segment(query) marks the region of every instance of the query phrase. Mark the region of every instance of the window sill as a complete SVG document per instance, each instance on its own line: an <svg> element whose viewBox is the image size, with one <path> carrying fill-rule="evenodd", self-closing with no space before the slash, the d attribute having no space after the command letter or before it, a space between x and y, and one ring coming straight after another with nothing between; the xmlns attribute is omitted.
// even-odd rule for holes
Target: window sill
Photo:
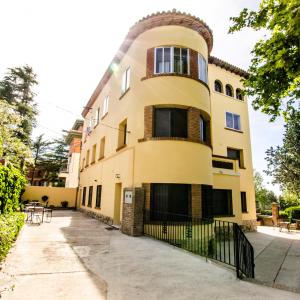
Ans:
<svg viewBox="0 0 300 300"><path fill-rule="evenodd" d="M95 209L100 210L101 210L101 207L94 207Z"/></svg>
<svg viewBox="0 0 300 300"><path fill-rule="evenodd" d="M170 141L182 141L191 142L204 145L209 147L212 148L210 144L202 142L202 141L194 139L187 138L175 137L151 137L149 138L144 138L138 139L138 142L156 141L165 141L163 140Z"/></svg>
<svg viewBox="0 0 300 300"><path fill-rule="evenodd" d="M203 85L208 89L208 90L210 94L210 89L208 85L208 84L201 80L197 78L193 77L191 77L191 75L182 74L178 73L162 73L160 74L155 74L148 76L142 77L141 80L142 81L153 78L162 77L167 77L165 76L174 77L181 77L194 80Z"/></svg>
<svg viewBox="0 0 300 300"><path fill-rule="evenodd" d="M120 101L129 91L130 90L130 86L125 92L124 91L122 95L121 93L121 96L119 98Z"/></svg>
<svg viewBox="0 0 300 300"><path fill-rule="evenodd" d="M87 205L88 208L92 208L92 205Z"/></svg>
<svg viewBox="0 0 300 300"><path fill-rule="evenodd" d="M235 215L233 214L229 215L215 215L213 216L217 218L226 217L235 217Z"/></svg>
<svg viewBox="0 0 300 300"><path fill-rule="evenodd" d="M121 146L116 149L116 153L117 152L121 150L126 147L127 147L127 144L125 144Z"/></svg>
<svg viewBox="0 0 300 300"><path fill-rule="evenodd" d="M96 164L95 163L95 161L92 161L90 165Z"/></svg>
<svg viewBox="0 0 300 300"><path fill-rule="evenodd" d="M106 112L101 118L102 121L108 114L108 112Z"/></svg>
<svg viewBox="0 0 300 300"><path fill-rule="evenodd" d="M224 129L235 132L239 133L243 133L243 131L234 129L233 128L225 127L224 128Z"/></svg>
<svg viewBox="0 0 300 300"><path fill-rule="evenodd" d="M249 212L247 210L246 212L242 212L242 214L248 214Z"/></svg>
<svg viewBox="0 0 300 300"><path fill-rule="evenodd" d="M98 161L100 161L104 159L104 156L102 156L98 158Z"/></svg>
<svg viewBox="0 0 300 300"><path fill-rule="evenodd" d="M239 102L246 103L246 101L245 100L241 100L234 97L229 96L225 94L222 92L220 92L213 90L214 93L224 96L227 98L232 99L230 100L235 100Z"/></svg>

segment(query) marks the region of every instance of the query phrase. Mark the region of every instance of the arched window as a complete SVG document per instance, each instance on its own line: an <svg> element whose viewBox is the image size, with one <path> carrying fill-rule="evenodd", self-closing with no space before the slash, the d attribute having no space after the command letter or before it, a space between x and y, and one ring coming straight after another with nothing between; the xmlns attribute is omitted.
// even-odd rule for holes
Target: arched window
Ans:
<svg viewBox="0 0 300 300"><path fill-rule="evenodd" d="M243 100L243 96L242 92L238 87L236 90L236 99L241 100Z"/></svg>
<svg viewBox="0 0 300 300"><path fill-rule="evenodd" d="M233 97L233 90L231 86L232 85L226 84L226 95L232 97Z"/></svg>
<svg viewBox="0 0 300 300"><path fill-rule="evenodd" d="M215 80L215 91L222 93L223 93L223 89L222 84L219 80Z"/></svg>

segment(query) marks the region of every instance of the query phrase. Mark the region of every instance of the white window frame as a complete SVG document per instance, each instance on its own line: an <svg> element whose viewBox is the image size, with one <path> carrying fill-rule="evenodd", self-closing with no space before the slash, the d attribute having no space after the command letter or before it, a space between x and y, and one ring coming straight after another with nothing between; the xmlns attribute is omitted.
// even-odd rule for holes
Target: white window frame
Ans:
<svg viewBox="0 0 300 300"><path fill-rule="evenodd" d="M226 111L225 114L225 127L233 130L240 131L241 131L241 116L237 114ZM231 114L232 116L233 123L233 127L228 127L227 124L227 114ZM238 121L239 119L238 125L239 125L237 130L235 127L234 116L238 116Z"/></svg>
<svg viewBox="0 0 300 300"><path fill-rule="evenodd" d="M130 75L131 71L129 66L124 72L122 78L121 94L123 94L129 89L130 85Z"/></svg>
<svg viewBox="0 0 300 300"><path fill-rule="evenodd" d="M95 127L99 124L100 114L100 107L98 108L97 109L95 113L94 126Z"/></svg>
<svg viewBox="0 0 300 300"><path fill-rule="evenodd" d="M180 60L181 62L182 53L182 49L186 49L187 51L187 58L188 70L187 74L183 74L182 71L182 63L180 63L180 67L181 69L179 73L176 73L177 74L190 75L190 53L189 48L182 47L166 46L164 47L155 47L154 50L154 74L168 74L175 73L174 71L174 48L179 48L180 50ZM157 49L162 49L162 54L163 60L164 58L164 49L166 48L170 48L170 72L165 72L164 70L164 59L163 61L163 71L161 72L156 72L156 57Z"/></svg>
<svg viewBox="0 0 300 300"><path fill-rule="evenodd" d="M106 115L108 112L109 101L109 97L108 95L104 98L103 102L103 106L102 117Z"/></svg>
<svg viewBox="0 0 300 300"><path fill-rule="evenodd" d="M198 79L206 83L208 83L208 65L206 60L199 52L198 55ZM201 77L201 66L202 64L200 62L202 58L205 63L205 77L204 81Z"/></svg>

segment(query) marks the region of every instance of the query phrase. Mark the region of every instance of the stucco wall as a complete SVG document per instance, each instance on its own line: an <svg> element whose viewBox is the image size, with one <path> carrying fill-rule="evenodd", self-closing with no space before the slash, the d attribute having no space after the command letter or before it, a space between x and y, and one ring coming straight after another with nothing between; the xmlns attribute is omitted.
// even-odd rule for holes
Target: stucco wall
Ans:
<svg viewBox="0 0 300 300"><path fill-rule="evenodd" d="M49 197L48 202L48 206L53 205L59 207L61 207L61 202L64 201L68 201L68 206L71 207L75 207L77 188L52 187L32 186L26 186L24 194L22 196L22 200L37 200L43 203L41 199L42 196L46 195Z"/></svg>

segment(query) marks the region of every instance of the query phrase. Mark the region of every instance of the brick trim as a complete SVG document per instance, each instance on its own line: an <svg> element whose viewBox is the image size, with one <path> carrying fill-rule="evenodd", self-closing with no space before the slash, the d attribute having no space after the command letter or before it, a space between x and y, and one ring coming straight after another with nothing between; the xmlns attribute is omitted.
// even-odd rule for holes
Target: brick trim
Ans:
<svg viewBox="0 0 300 300"><path fill-rule="evenodd" d="M211 147L210 117L208 113L200 109L194 107L190 107L182 105L162 105L154 106L144 106L144 137L138 140L138 142L143 142L151 140L164 140L181 141L185 141L197 143L205 145ZM182 108L187 109L187 122L188 136L187 138L175 137L154 137L154 129L153 131L154 123L154 113L155 107L178 107ZM206 130L207 142L200 141L200 134L199 121L201 115L206 121Z"/></svg>

